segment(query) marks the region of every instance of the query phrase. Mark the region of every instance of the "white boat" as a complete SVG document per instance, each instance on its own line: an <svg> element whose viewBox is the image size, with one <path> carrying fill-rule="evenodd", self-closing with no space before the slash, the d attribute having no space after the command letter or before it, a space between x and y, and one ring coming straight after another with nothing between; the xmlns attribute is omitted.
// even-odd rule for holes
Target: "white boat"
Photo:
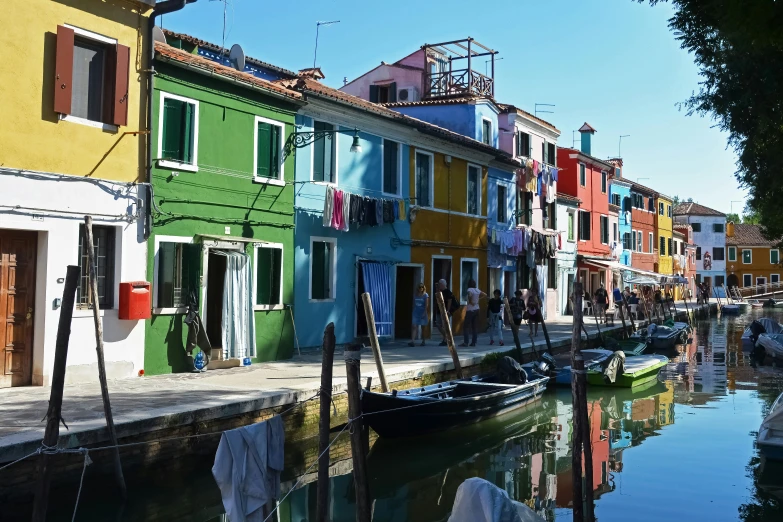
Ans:
<svg viewBox="0 0 783 522"><path fill-rule="evenodd" d="M761 317L761 318L754 320L745 330L741 338L742 346L744 350L750 350L754 347L759 336L764 333L773 334L783 333L783 325L779 324L775 319L767 317Z"/></svg>
<svg viewBox="0 0 783 522"><path fill-rule="evenodd" d="M474 477L466 480L458 487L452 511L447 522L545 522L544 518L539 515L525 504L510 499L507 492L482 478Z"/></svg>
<svg viewBox="0 0 783 522"><path fill-rule="evenodd" d="M757 445L761 453L769 459L774 460L783 460L783 393L781 393L774 402L769 413L760 426L759 433L757 439Z"/></svg>
<svg viewBox="0 0 783 522"><path fill-rule="evenodd" d="M720 310L723 315L739 315L740 311L740 307L738 305L734 304L726 304L721 307Z"/></svg>
<svg viewBox="0 0 783 522"><path fill-rule="evenodd" d="M767 356L783 360L783 334L772 334L764 333L759 335L756 345L763 347L767 355Z"/></svg>

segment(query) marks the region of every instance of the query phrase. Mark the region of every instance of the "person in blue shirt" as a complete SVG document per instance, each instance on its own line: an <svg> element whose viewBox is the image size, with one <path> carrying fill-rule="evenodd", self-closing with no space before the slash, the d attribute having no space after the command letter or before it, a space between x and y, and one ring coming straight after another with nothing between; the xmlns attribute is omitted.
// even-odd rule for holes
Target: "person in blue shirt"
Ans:
<svg viewBox="0 0 783 522"><path fill-rule="evenodd" d="M413 348L418 335L421 337L421 341L420 346L424 346L425 342L423 338L423 327L428 324L429 310L429 296L426 291L426 286L421 282L417 288L414 298L412 317L412 330L411 341L407 344Z"/></svg>

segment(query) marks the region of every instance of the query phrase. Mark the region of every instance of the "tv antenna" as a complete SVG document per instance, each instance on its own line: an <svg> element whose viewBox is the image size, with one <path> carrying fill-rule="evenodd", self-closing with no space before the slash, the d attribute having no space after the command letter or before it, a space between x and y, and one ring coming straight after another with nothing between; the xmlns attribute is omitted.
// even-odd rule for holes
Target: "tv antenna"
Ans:
<svg viewBox="0 0 783 522"><path fill-rule="evenodd" d="M326 26L336 24L341 22L337 20L335 21L318 21L317 24L316 37L315 44L314 59L313 68L316 68L317 53L319 33L320 26Z"/></svg>
<svg viewBox="0 0 783 522"><path fill-rule="evenodd" d="M554 113L554 111L552 110L543 109L539 110L539 107L555 107L555 104L541 103L535 103L534 115L537 117L538 113Z"/></svg>
<svg viewBox="0 0 783 522"><path fill-rule="evenodd" d="M488 76L488 65L491 61L492 63L492 59L487 59L489 60L485 60L485 76ZM495 58L495 62L505 59L502 57L498 58Z"/></svg>
<svg viewBox="0 0 783 522"><path fill-rule="evenodd" d="M208 0L211 2L215 1L220 2L224 4L223 13L223 28L222 33L221 54L221 62L223 59L223 55L225 50L226 30L227 11L227 7L229 0ZM232 13L233 11L233 4L232 6Z"/></svg>

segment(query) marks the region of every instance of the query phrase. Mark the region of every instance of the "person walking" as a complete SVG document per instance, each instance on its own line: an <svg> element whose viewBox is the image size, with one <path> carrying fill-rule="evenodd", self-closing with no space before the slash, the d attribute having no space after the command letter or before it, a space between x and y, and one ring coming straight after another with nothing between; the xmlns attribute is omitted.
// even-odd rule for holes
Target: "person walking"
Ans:
<svg viewBox="0 0 783 522"><path fill-rule="evenodd" d="M454 298L453 294L449 289L445 279L440 279L437 285L437 290L441 292L449 323L451 324L453 313L458 307L458 304ZM442 337L442 341L438 344L441 346L447 346L446 336L446 332L439 309L434 316L434 322Z"/></svg>
<svg viewBox="0 0 783 522"><path fill-rule="evenodd" d="M469 280L466 299L467 304L466 307L465 321L463 325L463 347L471 346L475 346L477 341L477 320L479 312L479 298L486 297L486 293L476 288L476 283L474 279ZM470 335L472 332L472 338Z"/></svg>
<svg viewBox="0 0 783 522"><path fill-rule="evenodd" d="M522 349L519 338L519 328L526 314L526 305L522 296L523 292L520 288L515 291L515 297L511 298L509 302L509 311L510 319L509 323L516 348L521 351Z"/></svg>
<svg viewBox="0 0 783 522"><path fill-rule="evenodd" d="M530 331L530 335L533 337L537 336L538 330L538 326L543 320L541 309L541 303L536 292L534 290L528 299L526 312L528 324Z"/></svg>
<svg viewBox="0 0 783 522"><path fill-rule="evenodd" d="M600 282L599 288L595 291L594 296L594 303L595 315L600 318L603 318L603 322L606 323L606 313L608 298L608 294L604 288L604 284Z"/></svg>
<svg viewBox="0 0 783 522"><path fill-rule="evenodd" d="M420 346L424 346L425 342L423 335L423 327L428 324L429 310L429 295L427 294L425 285L421 282L417 288L413 301L412 326L411 342L407 344L413 348L418 335L421 339Z"/></svg>
<svg viewBox="0 0 783 522"><path fill-rule="evenodd" d="M488 300L487 316L489 321L490 345L494 345L494 337L497 335L500 347L504 345L502 333L503 319L503 303L501 299L501 293L499 289L493 291L493 297Z"/></svg>

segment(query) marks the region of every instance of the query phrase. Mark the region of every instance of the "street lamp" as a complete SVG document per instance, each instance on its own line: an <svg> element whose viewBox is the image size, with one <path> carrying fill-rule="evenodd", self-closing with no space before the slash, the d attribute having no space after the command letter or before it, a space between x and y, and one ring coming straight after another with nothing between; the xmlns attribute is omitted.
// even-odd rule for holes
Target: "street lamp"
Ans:
<svg viewBox="0 0 783 522"><path fill-rule="evenodd" d="M337 129L331 130L307 131L301 132L297 131L290 134L285 144L283 154L283 161L293 153L295 149L303 148L320 139L332 140L332 137L338 133L347 131ZM357 154L362 152L359 135L359 131L355 128L351 147L349 152Z"/></svg>

